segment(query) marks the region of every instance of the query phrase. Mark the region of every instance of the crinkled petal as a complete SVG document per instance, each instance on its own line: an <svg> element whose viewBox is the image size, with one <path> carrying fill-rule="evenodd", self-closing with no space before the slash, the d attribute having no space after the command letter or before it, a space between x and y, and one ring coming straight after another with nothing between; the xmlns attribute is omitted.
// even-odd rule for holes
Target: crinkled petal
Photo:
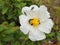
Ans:
<svg viewBox="0 0 60 45"><path fill-rule="evenodd" d="M44 32L48 34L49 33L50 33L52 28L54 24L52 20L51 19L47 19L47 20L39 25L38 29L42 32Z"/></svg>
<svg viewBox="0 0 60 45"><path fill-rule="evenodd" d="M29 39L33 41L37 41L42 40L46 38L45 34L41 32L38 30L30 30L29 35Z"/></svg>
<svg viewBox="0 0 60 45"><path fill-rule="evenodd" d="M20 26L20 30L25 34L29 34L28 33L30 29L31 28L27 25L25 26Z"/></svg>
<svg viewBox="0 0 60 45"><path fill-rule="evenodd" d="M47 11L47 7L45 5L41 5L40 7L43 11Z"/></svg>
<svg viewBox="0 0 60 45"><path fill-rule="evenodd" d="M29 15L30 9L29 7L23 7L22 9L22 13L25 15Z"/></svg>
<svg viewBox="0 0 60 45"><path fill-rule="evenodd" d="M50 18L50 13L48 11L46 6L42 5L42 7L41 5L38 12L40 13L40 17L43 21L47 19L48 18Z"/></svg>
<svg viewBox="0 0 60 45"><path fill-rule="evenodd" d="M40 16L38 12L39 11L32 11L31 11L29 16L28 14L29 17L34 18L40 18Z"/></svg>
<svg viewBox="0 0 60 45"><path fill-rule="evenodd" d="M38 6L36 5L31 5L30 8L30 10L34 11L38 10Z"/></svg>
<svg viewBox="0 0 60 45"><path fill-rule="evenodd" d="M20 29L24 34L27 34L28 33L30 28L28 22L28 17L24 15L20 15L22 16L19 16L20 24L21 24Z"/></svg>
<svg viewBox="0 0 60 45"><path fill-rule="evenodd" d="M30 8L30 11L28 15L29 17L34 18L38 17L38 11L39 9L37 5L32 5L28 8Z"/></svg>
<svg viewBox="0 0 60 45"><path fill-rule="evenodd" d="M28 21L29 19L30 18L24 15L20 15L19 18L20 24L23 25L25 25Z"/></svg>

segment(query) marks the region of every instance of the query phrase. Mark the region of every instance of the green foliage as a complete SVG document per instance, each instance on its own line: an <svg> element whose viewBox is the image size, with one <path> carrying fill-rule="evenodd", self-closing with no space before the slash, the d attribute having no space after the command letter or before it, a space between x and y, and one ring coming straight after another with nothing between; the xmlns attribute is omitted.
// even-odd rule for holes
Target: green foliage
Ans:
<svg viewBox="0 0 60 45"><path fill-rule="evenodd" d="M13 45L20 45L20 43L21 42L17 41L13 43L11 44Z"/></svg>
<svg viewBox="0 0 60 45"><path fill-rule="evenodd" d="M0 0L0 45L42 45L44 41L48 41L54 40L52 39L59 41L60 41L60 27L59 29L60 23L59 25L60 21L59 20L58 24L54 25L54 28L53 28L51 33L50 34L46 34L47 38L45 40L37 42L33 42L29 40L27 36L23 34L20 30L20 28L19 25L20 27L19 20L19 15L23 14L22 13L21 11L24 6L29 6L33 4L35 4L39 6L43 4L47 6L49 11L51 12L51 16L53 17L53 21L57 22L56 21L54 17L55 17L55 16L60 19L60 2L57 0L43 0L45 1L41 0ZM53 43L55 41L51 42ZM56 5L56 3L57 3L57 4ZM49 42L47 42L47 43L48 43Z"/></svg>
<svg viewBox="0 0 60 45"><path fill-rule="evenodd" d="M59 15L60 17L60 7L56 7L56 10L55 15L60 18Z"/></svg>
<svg viewBox="0 0 60 45"><path fill-rule="evenodd" d="M60 32L57 32L57 40L60 41Z"/></svg>
<svg viewBox="0 0 60 45"><path fill-rule="evenodd" d="M2 45L1 41L0 44L1 45Z"/></svg>

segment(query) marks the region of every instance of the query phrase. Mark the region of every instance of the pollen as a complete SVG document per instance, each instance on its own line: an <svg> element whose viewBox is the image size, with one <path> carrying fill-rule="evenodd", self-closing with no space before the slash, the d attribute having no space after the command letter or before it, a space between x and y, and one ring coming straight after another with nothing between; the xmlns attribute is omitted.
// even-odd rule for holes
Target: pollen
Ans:
<svg viewBox="0 0 60 45"><path fill-rule="evenodd" d="M38 18L34 18L29 20L29 24L35 27L39 25L40 24L40 20Z"/></svg>

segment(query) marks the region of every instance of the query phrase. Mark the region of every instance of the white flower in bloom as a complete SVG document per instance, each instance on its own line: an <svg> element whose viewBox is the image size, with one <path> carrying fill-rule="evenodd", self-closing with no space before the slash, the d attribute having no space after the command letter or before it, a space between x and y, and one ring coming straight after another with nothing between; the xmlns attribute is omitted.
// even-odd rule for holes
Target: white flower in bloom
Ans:
<svg viewBox="0 0 60 45"><path fill-rule="evenodd" d="M19 16L20 24L21 24L20 29L24 34L28 34L29 39L33 41L37 41L42 40L46 38L45 33L49 34L50 33L52 28L54 24L52 20L50 18L50 14L47 10L47 7L43 5L42 5L39 7L35 5L31 5L30 7L23 7L22 10L22 15Z"/></svg>

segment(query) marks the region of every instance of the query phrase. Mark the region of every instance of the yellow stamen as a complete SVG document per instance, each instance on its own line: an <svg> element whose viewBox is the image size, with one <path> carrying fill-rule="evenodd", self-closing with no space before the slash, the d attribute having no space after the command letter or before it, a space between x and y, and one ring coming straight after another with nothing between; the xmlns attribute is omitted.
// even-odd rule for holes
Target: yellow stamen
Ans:
<svg viewBox="0 0 60 45"><path fill-rule="evenodd" d="M40 24L40 20L37 18L32 18L34 19L30 19L29 22L29 23L35 27L39 25Z"/></svg>

